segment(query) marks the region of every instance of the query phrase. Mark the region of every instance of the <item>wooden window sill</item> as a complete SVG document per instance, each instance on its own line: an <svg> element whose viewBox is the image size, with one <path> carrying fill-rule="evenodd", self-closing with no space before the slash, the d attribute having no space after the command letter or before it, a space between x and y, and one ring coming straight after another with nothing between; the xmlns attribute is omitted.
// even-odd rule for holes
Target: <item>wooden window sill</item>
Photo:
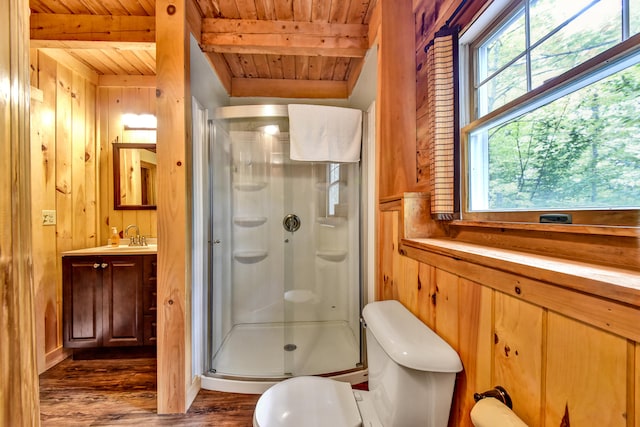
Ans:
<svg viewBox="0 0 640 427"><path fill-rule="evenodd" d="M466 227L489 228L536 231L562 233L581 234L598 235L640 238L640 227L620 226L591 225L585 224L551 224L527 222L491 221L454 220L449 225L453 227Z"/></svg>
<svg viewBox="0 0 640 427"><path fill-rule="evenodd" d="M452 258L541 281L572 290L589 294L634 306L640 309L640 272L633 270L592 264L517 251L461 242L443 238L415 238L401 240L400 253L405 254L413 249L442 255Z"/></svg>

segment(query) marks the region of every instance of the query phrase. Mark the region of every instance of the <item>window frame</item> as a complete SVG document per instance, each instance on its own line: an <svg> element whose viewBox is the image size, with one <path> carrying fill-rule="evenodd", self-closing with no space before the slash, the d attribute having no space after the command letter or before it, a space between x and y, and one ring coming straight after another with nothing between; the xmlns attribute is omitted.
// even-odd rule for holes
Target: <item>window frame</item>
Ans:
<svg viewBox="0 0 640 427"><path fill-rule="evenodd" d="M461 219L460 223L495 222L539 224L539 216L544 213L559 212L572 214L573 223L608 227L613 226L637 227L640 223L640 211L636 208L617 208L605 209L601 208L526 210L470 210L470 198L469 171L470 163L469 136L472 131L510 116L517 116L546 104L552 95L561 91L610 67L612 63L622 61L631 56L640 54L640 34L629 37L625 40L579 65L549 80L537 87L479 118L472 118L477 110L478 103L475 85L476 61L470 51L489 37L492 30L503 25L515 11L522 7L523 1L512 3L504 1L494 1L496 10L485 9L490 16L484 19L483 28L470 35L462 34L460 45L460 99L469 101L460 103L461 131L460 140L461 158L460 163L461 189L460 193ZM550 225L544 224L545 228Z"/></svg>

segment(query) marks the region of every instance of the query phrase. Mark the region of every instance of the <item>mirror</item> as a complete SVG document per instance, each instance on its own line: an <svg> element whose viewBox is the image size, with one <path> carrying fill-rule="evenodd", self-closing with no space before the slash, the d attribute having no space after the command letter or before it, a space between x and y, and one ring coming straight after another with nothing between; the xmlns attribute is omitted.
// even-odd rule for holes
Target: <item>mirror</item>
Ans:
<svg viewBox="0 0 640 427"><path fill-rule="evenodd" d="M129 143L113 143L114 208L116 210L127 210L156 209L156 200L157 194L156 187L157 165L155 144Z"/></svg>

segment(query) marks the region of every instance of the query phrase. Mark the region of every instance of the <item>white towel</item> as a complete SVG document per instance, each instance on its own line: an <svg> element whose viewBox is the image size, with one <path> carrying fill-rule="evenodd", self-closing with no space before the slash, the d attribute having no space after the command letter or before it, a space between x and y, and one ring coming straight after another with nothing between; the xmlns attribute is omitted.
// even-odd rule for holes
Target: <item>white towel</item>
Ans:
<svg viewBox="0 0 640 427"><path fill-rule="evenodd" d="M288 104L289 117L290 155L291 160L342 162L358 162L360 158L362 127L362 112L356 109L337 107L297 104Z"/></svg>

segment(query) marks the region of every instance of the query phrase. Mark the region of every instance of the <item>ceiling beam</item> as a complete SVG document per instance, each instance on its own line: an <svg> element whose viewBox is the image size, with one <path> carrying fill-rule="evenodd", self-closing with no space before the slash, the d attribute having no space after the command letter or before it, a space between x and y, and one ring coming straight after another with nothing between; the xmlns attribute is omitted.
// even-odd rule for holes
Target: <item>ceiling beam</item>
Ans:
<svg viewBox="0 0 640 427"><path fill-rule="evenodd" d="M233 78L231 84L231 97L271 97L294 98L321 98L344 99L348 97L346 81L320 80L266 79L256 78Z"/></svg>
<svg viewBox="0 0 640 427"><path fill-rule="evenodd" d="M111 48L120 45L123 49L144 48L145 44L148 48L155 48L155 16L149 16L82 15L48 14L36 13L31 15L30 22L30 39L36 43L40 42L41 46L31 46L35 47L50 47L99 48L107 42Z"/></svg>
<svg viewBox="0 0 640 427"><path fill-rule="evenodd" d="M360 24L343 24L284 21L249 20L205 18L202 22L201 48L205 51L223 53L260 54L315 56L350 57L364 57L368 46L368 26Z"/></svg>

